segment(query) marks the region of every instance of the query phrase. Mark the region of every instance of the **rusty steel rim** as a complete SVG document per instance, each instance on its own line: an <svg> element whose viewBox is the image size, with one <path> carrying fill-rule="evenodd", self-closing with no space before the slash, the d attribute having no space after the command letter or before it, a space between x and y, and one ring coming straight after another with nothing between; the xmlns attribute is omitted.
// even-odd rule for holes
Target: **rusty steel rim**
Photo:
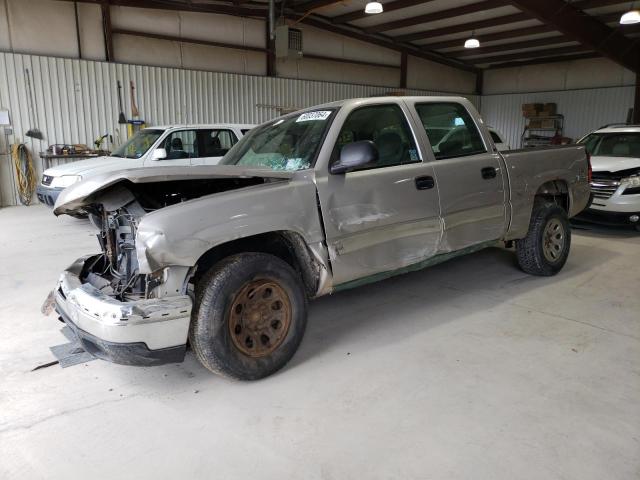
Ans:
<svg viewBox="0 0 640 480"><path fill-rule="evenodd" d="M288 295L278 284L271 280L262 279L249 282L237 293L232 302L228 322L231 338L235 347L247 356L254 357L263 357L271 354L280 346L286 337L291 323L292 311L291 303Z"/></svg>

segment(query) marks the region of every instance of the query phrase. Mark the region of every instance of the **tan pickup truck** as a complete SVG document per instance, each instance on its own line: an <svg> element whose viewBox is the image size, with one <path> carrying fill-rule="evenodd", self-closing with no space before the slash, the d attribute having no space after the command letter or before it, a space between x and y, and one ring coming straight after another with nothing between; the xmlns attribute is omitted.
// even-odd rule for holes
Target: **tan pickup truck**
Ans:
<svg viewBox="0 0 640 480"><path fill-rule="evenodd" d="M87 352L118 363L148 365L182 361L188 342L205 368L237 379L258 379L279 370L294 355L305 330L309 299L417 269L500 242L514 245L520 267L527 273L552 276L562 268L569 254L571 235L568 220L586 207L589 200L589 162L583 146L499 153L481 117L466 99L455 97L394 97L345 100L286 115L251 130L224 158L219 166L128 170L96 176L67 188L56 201L55 214L89 213L101 220L100 253L83 257L63 272L54 291L55 308L61 319L74 330ZM431 128L456 131L443 141L431 143L427 133Z"/></svg>

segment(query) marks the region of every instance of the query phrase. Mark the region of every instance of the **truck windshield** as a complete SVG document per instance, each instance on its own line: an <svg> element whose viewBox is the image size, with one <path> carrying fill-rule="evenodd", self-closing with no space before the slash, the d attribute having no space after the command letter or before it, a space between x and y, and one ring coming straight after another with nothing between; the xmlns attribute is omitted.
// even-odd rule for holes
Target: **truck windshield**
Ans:
<svg viewBox="0 0 640 480"><path fill-rule="evenodd" d="M334 109L325 109L292 114L253 129L230 150L220 163L227 165L237 165L268 168L274 170L281 170L291 171L311 168L325 133L330 123Z"/></svg>
<svg viewBox="0 0 640 480"><path fill-rule="evenodd" d="M111 153L112 157L130 158L134 159L139 158L146 153L162 134L165 131L156 129L145 129L139 131L126 142Z"/></svg>
<svg viewBox="0 0 640 480"><path fill-rule="evenodd" d="M626 157L640 158L640 132L623 132L619 133L594 133L582 139L579 143L584 144L587 151L593 156Z"/></svg>

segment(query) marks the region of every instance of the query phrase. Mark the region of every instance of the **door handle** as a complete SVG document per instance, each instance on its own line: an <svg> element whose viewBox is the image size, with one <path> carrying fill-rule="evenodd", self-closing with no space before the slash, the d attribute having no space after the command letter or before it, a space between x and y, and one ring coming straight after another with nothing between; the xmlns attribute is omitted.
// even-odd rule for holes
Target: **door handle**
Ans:
<svg viewBox="0 0 640 480"><path fill-rule="evenodd" d="M497 169L494 167L486 167L481 169L482 178L485 179L489 179L496 178L497 174Z"/></svg>
<svg viewBox="0 0 640 480"><path fill-rule="evenodd" d="M421 176L423 177L419 177L415 178L415 185L418 190L426 190L434 188L435 184L434 178L430 176Z"/></svg>

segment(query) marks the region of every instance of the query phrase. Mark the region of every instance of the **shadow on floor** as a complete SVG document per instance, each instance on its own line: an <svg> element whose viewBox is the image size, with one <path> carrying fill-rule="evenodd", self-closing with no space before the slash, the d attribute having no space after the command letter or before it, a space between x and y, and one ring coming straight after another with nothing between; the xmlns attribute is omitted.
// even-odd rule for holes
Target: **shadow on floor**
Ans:
<svg viewBox="0 0 640 480"><path fill-rule="evenodd" d="M574 232L586 236L597 238L609 238L613 237L620 238L640 238L640 232L633 227L619 227L596 224L589 223L576 220L572 220L571 225Z"/></svg>
<svg viewBox="0 0 640 480"><path fill-rule="evenodd" d="M357 337L375 335L376 339L367 341L367 348L401 340L411 335L436 327L441 324L457 321L473 313L475 309L490 310L513 297L537 288L544 288L559 282L565 282L572 277L593 269L617 255L614 251L574 244L569 260L562 271L555 277L536 277L525 274L519 268L513 251L500 248L490 248L419 271L398 276L379 282L317 299L310 304L310 316L303 344L288 368L292 368L319 354L338 342L347 342L350 348L361 348Z"/></svg>

